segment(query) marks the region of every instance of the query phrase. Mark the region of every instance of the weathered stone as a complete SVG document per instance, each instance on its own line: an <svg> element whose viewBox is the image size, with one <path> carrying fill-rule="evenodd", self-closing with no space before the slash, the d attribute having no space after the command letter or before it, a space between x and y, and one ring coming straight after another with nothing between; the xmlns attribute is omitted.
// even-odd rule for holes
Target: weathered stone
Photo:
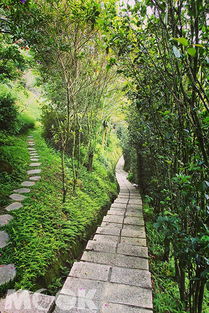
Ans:
<svg viewBox="0 0 209 313"><path fill-rule="evenodd" d="M25 187L29 187L35 185L35 182L25 181L20 184Z"/></svg>
<svg viewBox="0 0 209 313"><path fill-rule="evenodd" d="M72 277L80 278L97 280L102 281L108 281L108 277L110 269L110 266L103 265L99 264L95 264L86 262L75 262L70 272L69 276Z"/></svg>
<svg viewBox="0 0 209 313"><path fill-rule="evenodd" d="M136 217L127 217L129 216L125 217L124 222L124 224L137 225L141 226L142 225L143 227L144 223L144 220Z"/></svg>
<svg viewBox="0 0 209 313"><path fill-rule="evenodd" d="M114 203L111 205L111 208L115 208L126 209L126 204Z"/></svg>
<svg viewBox="0 0 209 313"><path fill-rule="evenodd" d="M122 228L122 223L118 223L106 222L102 222L101 227L107 227L105 226L110 227L112 227L120 229Z"/></svg>
<svg viewBox="0 0 209 313"><path fill-rule="evenodd" d="M34 162L38 162L39 160L39 158L30 158L30 160Z"/></svg>
<svg viewBox="0 0 209 313"><path fill-rule="evenodd" d="M112 269L110 281L114 283L125 284L147 288L151 288L151 275L149 271L145 270L132 269L128 268L113 267Z"/></svg>
<svg viewBox="0 0 209 313"><path fill-rule="evenodd" d="M36 169L32 170L28 170L27 173L29 175L33 174L37 174L41 173L41 169Z"/></svg>
<svg viewBox="0 0 209 313"><path fill-rule="evenodd" d="M117 249L117 253L132 256L136 256L146 258L148 258L148 251L147 247L135 246L130 244L120 243L119 242Z"/></svg>
<svg viewBox="0 0 209 313"><path fill-rule="evenodd" d="M97 313L101 312L97 310L99 310L98 300L94 299L92 300L85 297L83 298L74 296L73 294L69 295L60 294L57 298L56 300L56 304L57 304L53 313ZM78 291L78 295L80 293L87 293L87 297L88 295L88 290L86 290L82 288L79 289L82 289ZM92 302L93 304L93 309L91 306ZM90 309L88 306L90 303Z"/></svg>
<svg viewBox="0 0 209 313"><path fill-rule="evenodd" d="M123 193L121 191L118 195L118 197L123 198L129 198L129 192L128 191Z"/></svg>
<svg viewBox="0 0 209 313"><path fill-rule="evenodd" d="M147 289L139 287L131 286L119 284L110 284L105 287L105 292L103 296L103 299L107 300L113 303L117 303L129 305L133 306L137 306L141 308L152 308L152 291L149 289Z"/></svg>
<svg viewBox="0 0 209 313"><path fill-rule="evenodd" d="M115 265L115 262L116 254L112 253L108 253L93 251L85 251L82 256L81 259L81 261L97 263L109 265Z"/></svg>
<svg viewBox="0 0 209 313"><path fill-rule="evenodd" d="M15 194L17 193L13 194L9 196L12 200L19 201L24 201L22 200L26 199L26 197L20 194Z"/></svg>
<svg viewBox="0 0 209 313"><path fill-rule="evenodd" d="M115 204L127 204L128 203L128 199L122 198L118 198L112 203Z"/></svg>
<svg viewBox="0 0 209 313"><path fill-rule="evenodd" d="M125 237L121 237L121 241L120 242L121 244L125 243L126 244L137 245L142 246L146 246L146 239L140 238Z"/></svg>
<svg viewBox="0 0 209 313"><path fill-rule="evenodd" d="M3 247L7 246L8 242L9 242L9 238L8 234L4 231L0 231L0 248L5 248Z"/></svg>
<svg viewBox="0 0 209 313"><path fill-rule="evenodd" d="M18 193L29 193L30 191L30 189L26 188L22 188L14 190L13 191L13 192Z"/></svg>
<svg viewBox="0 0 209 313"><path fill-rule="evenodd" d="M103 292L104 290L105 282L93 280L77 278L72 277L68 277L65 282L62 289L61 288L60 294L65 295L72 295L72 293L76 296L82 295L83 291L88 292L91 290L95 290L96 293L95 294L93 298L93 299L98 300L102 299Z"/></svg>
<svg viewBox="0 0 209 313"><path fill-rule="evenodd" d="M114 266L118 266L131 268L140 269L148 269L148 260L146 259L135 257L110 253L105 253L93 251L85 251L81 259L83 261L96 263L109 265Z"/></svg>
<svg viewBox="0 0 209 313"><path fill-rule="evenodd" d="M137 217L141 219L143 219L143 215L142 211L136 210L130 211L128 209L125 215L127 217Z"/></svg>
<svg viewBox="0 0 209 313"><path fill-rule="evenodd" d="M3 215L0 215L0 226L4 226L8 224L13 218L11 215L7 214Z"/></svg>
<svg viewBox="0 0 209 313"><path fill-rule="evenodd" d="M131 204L133 205L128 205L127 208L127 210L139 210L139 211L143 209L143 206L141 205L135 205Z"/></svg>
<svg viewBox="0 0 209 313"><path fill-rule="evenodd" d="M125 214L125 210L119 210L121 209L116 210L114 209L110 209L107 213L107 215L117 215L124 216Z"/></svg>
<svg viewBox="0 0 209 313"><path fill-rule="evenodd" d="M30 166L33 167L37 167L41 165L41 163L36 162L34 163L30 163L29 167Z"/></svg>
<svg viewBox="0 0 209 313"><path fill-rule="evenodd" d="M37 292L35 293L25 290L13 291L12 289L12 292L8 293L6 299L2 299L0 303L0 311L4 313L50 313L54 305L55 299L55 297L42 294L41 294Z"/></svg>
<svg viewBox="0 0 209 313"><path fill-rule="evenodd" d="M105 222L119 223L123 223L124 218L122 217L124 216L116 216L112 215L108 215L104 217L103 220Z"/></svg>
<svg viewBox="0 0 209 313"><path fill-rule="evenodd" d="M28 150L31 151L36 152L36 149L34 148L28 147Z"/></svg>
<svg viewBox="0 0 209 313"><path fill-rule="evenodd" d="M87 246L86 245L86 250L106 252L112 253L116 252L116 248L117 244L116 242L108 242L102 243L104 242L98 242L93 240L89 240Z"/></svg>
<svg viewBox="0 0 209 313"><path fill-rule="evenodd" d="M35 143L31 142L28 142L28 145L31 146L35 146Z"/></svg>
<svg viewBox="0 0 209 313"><path fill-rule="evenodd" d="M104 235L96 234L93 238L93 240L105 243L106 242L113 242L117 243L119 240L119 236Z"/></svg>
<svg viewBox="0 0 209 313"><path fill-rule="evenodd" d="M138 238L146 238L145 231L145 230L144 226L127 225L124 225L123 230L122 228L121 236L133 237Z"/></svg>
<svg viewBox="0 0 209 313"><path fill-rule="evenodd" d="M110 210L115 210L116 212L116 210L120 212L121 211L126 212L126 207L121 207L123 208L119 207L114 207L113 204L110 208Z"/></svg>
<svg viewBox="0 0 209 313"><path fill-rule="evenodd" d="M136 200L132 199L130 199L128 204L131 206L134 205L138 206L142 205L142 201L141 200L137 200L136 198Z"/></svg>
<svg viewBox="0 0 209 313"><path fill-rule="evenodd" d="M30 179L28 180L37 181L41 179L41 176L32 176L28 178Z"/></svg>
<svg viewBox="0 0 209 313"><path fill-rule="evenodd" d="M4 209L8 211L16 210L24 206L22 204L18 202L15 202L11 204Z"/></svg>
<svg viewBox="0 0 209 313"><path fill-rule="evenodd" d="M120 188L120 192L119 195L124 194L128 194L129 197L129 190L128 192L127 188Z"/></svg>
<svg viewBox="0 0 209 313"><path fill-rule="evenodd" d="M119 236L120 234L120 229L111 227L107 227L107 226L105 227L98 227L96 231L97 234L114 235Z"/></svg>
<svg viewBox="0 0 209 313"><path fill-rule="evenodd" d="M6 265L0 265L0 286L5 284L13 280L14 280L14 279L16 275L16 270L14 264L10 264ZM1 311L1 305L0 307L0 313Z"/></svg>

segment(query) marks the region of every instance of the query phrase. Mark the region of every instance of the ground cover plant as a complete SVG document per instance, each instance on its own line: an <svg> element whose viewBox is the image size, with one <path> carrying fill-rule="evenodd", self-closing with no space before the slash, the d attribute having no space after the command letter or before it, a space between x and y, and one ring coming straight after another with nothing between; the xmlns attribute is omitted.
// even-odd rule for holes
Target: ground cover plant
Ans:
<svg viewBox="0 0 209 313"><path fill-rule="evenodd" d="M103 161L98 154L98 160L95 160L94 170L90 174L85 167L82 167L80 177L76 187L76 194L69 195L64 204L62 202L62 192L60 158L60 153L56 152L53 148L48 147L40 134L40 129L33 133L42 166L42 179L32 188L27 200L24 203L24 207L12 213L14 217L13 221L5 228L10 236L11 242L1 253L0 259L3 264L14 263L17 268L16 288L35 290L39 286L40 280L44 281L44 277L51 266L57 263L59 268L59 256L60 252L74 246L80 242L85 242L92 230L96 227L98 220L102 215L102 208L106 207L117 193L117 185L114 179L113 170L120 153L119 145L115 152L115 154L111 161L103 155ZM72 175L71 162L69 158L69 164L67 176L70 182ZM74 260L72 252L72 258L67 257L70 265ZM25 137L18 141L20 142L25 146ZM44 287L53 281L45 282ZM25 159L26 163L28 162L28 155ZM72 180L69 185L73 186Z"/></svg>

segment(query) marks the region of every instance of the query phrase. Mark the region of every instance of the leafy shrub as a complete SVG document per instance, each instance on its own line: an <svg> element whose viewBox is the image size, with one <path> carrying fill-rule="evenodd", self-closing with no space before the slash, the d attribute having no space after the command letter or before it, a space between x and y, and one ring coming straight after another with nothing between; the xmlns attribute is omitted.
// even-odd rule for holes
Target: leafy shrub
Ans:
<svg viewBox="0 0 209 313"><path fill-rule="evenodd" d="M29 159L29 155L27 149L27 142L25 136L15 136L9 135L5 132L0 132L0 208L8 204L9 200L8 196L12 193L12 190L18 187L19 182L23 181L26 177L26 172L28 165Z"/></svg>
<svg viewBox="0 0 209 313"><path fill-rule="evenodd" d="M35 123L34 119L26 114L22 114L18 116L18 133L21 134L27 132L29 129L34 128L35 124Z"/></svg>
<svg viewBox="0 0 209 313"><path fill-rule="evenodd" d="M10 91L8 87L2 84L0 86L0 130L2 130L6 131L10 133L14 133L16 132L17 122L18 111L14 104L15 100L15 98Z"/></svg>

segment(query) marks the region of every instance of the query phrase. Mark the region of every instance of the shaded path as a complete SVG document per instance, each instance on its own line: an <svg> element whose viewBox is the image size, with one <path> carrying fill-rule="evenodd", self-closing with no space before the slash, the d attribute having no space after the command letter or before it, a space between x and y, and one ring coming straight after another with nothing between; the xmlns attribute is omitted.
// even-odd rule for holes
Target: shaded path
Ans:
<svg viewBox="0 0 209 313"><path fill-rule="evenodd" d="M56 301L56 307L54 313L96 313L152 313L152 297L151 280L148 263L148 253L146 245L146 239L142 209L142 202L139 193L127 179L127 174L123 169L124 162L122 157L118 163L116 170L116 175L120 188L120 192L107 214L103 219L101 226L97 228L95 236L89 241L80 261L75 262Z"/></svg>

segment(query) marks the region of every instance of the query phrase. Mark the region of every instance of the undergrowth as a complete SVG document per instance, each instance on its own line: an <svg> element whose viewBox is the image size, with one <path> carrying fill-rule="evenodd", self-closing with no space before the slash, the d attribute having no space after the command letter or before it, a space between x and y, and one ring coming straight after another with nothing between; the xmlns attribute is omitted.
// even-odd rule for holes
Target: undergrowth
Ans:
<svg viewBox="0 0 209 313"><path fill-rule="evenodd" d="M154 311L156 313L188 313L183 309L183 305L180 300L179 291L177 283L175 279L175 273L174 262L173 258L168 262L162 260L163 250L163 236L154 226L155 221L154 219L153 210L148 204L144 204L144 209L146 224L146 230L147 234L149 251L150 263L150 269L152 276L153 291L154 299L153 297ZM207 306L208 301L208 297L206 294L205 300L203 304L203 313L209 313L209 310Z"/></svg>
<svg viewBox="0 0 209 313"><path fill-rule="evenodd" d="M40 134L40 130L36 130L33 134L37 150L40 156L40 160L42 169L41 178L32 188L25 201L23 208L12 212L14 218L6 228L12 242L5 248L0 250L1 254L0 260L1 264L15 263L17 270L17 276L15 288L35 290L39 286L37 281L44 277L49 269L59 258L60 251L63 251L74 245L81 240L85 240L90 229L97 223L98 217L101 213L101 208L109 204L111 197L117 194L117 185L113 177L113 168L120 154L120 148L116 149L113 159L108 158L110 151L103 155L103 162L99 154L95 160L94 169L90 174L83 166L80 171L79 184L77 187L77 194L73 196L69 194L65 204L62 203L62 199L60 157L58 152L47 146ZM28 161L28 156L25 150L25 138L21 138L19 143L20 149L25 154L18 157L24 159L24 166L21 171L24 171ZM69 167L68 172L69 183L71 179L71 170ZM74 261L71 255L68 260L71 264ZM60 285L55 279L55 284ZM52 290L54 286L49 286Z"/></svg>
<svg viewBox="0 0 209 313"><path fill-rule="evenodd" d="M28 165L29 161L29 157L27 149L26 137L25 135L19 136L7 136L5 132L0 132L0 209L8 203L8 197L12 192L13 189L17 187L18 182L24 181L22 180L26 178L26 172Z"/></svg>

